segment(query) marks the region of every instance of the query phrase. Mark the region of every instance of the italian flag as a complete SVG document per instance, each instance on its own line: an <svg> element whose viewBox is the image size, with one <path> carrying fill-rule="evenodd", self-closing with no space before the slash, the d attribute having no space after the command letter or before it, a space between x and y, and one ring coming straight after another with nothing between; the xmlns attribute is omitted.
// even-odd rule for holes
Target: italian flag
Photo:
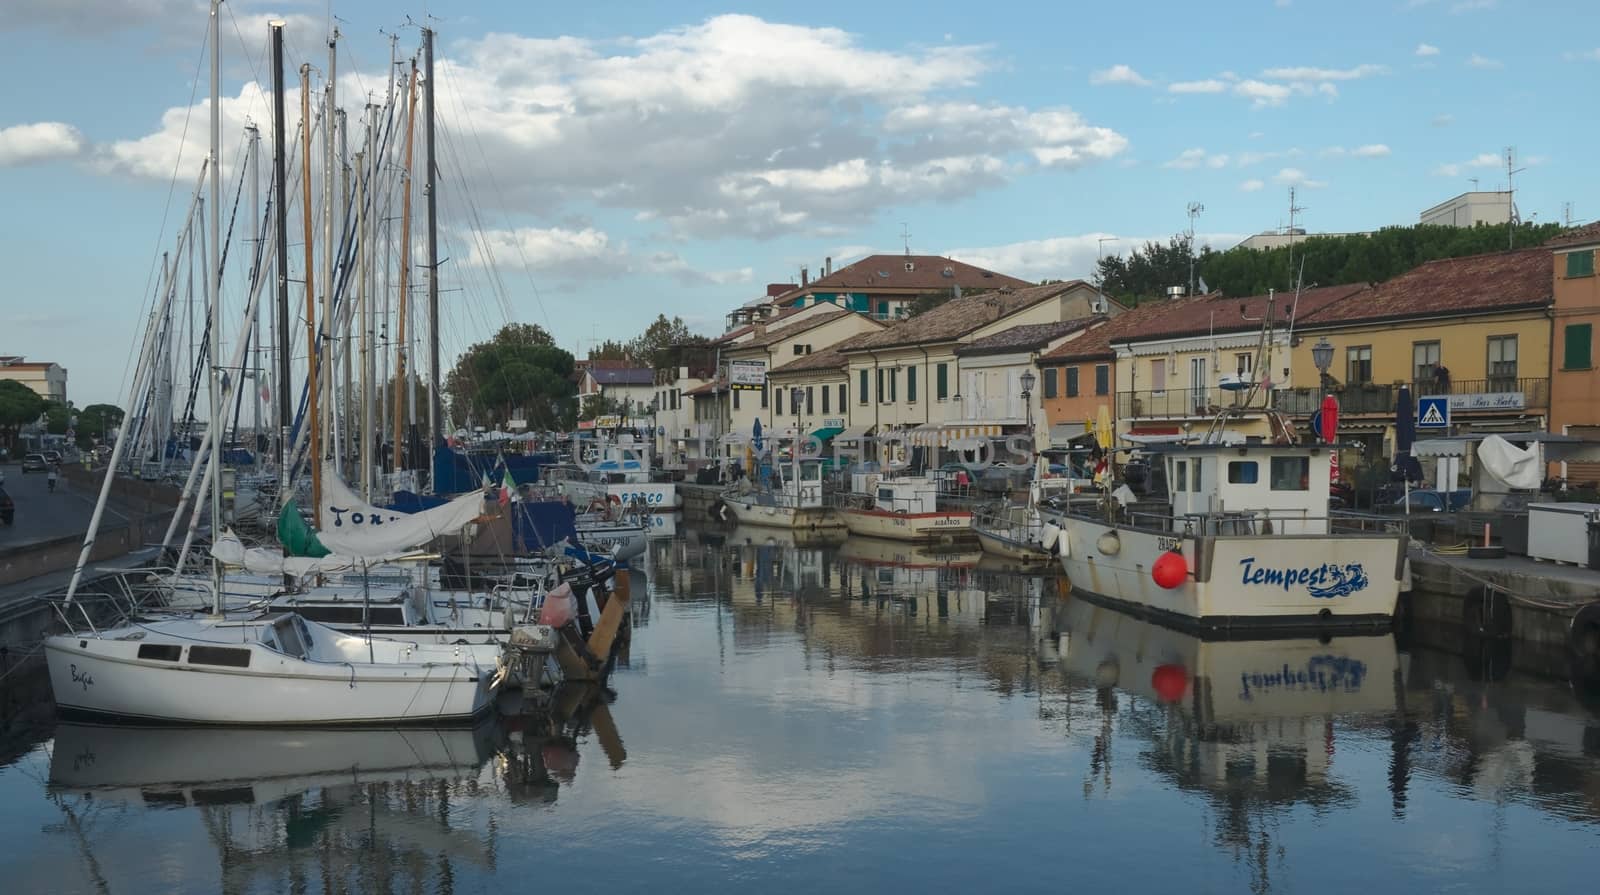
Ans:
<svg viewBox="0 0 1600 895"><path fill-rule="evenodd" d="M509 473L508 468L504 473L501 485L501 489L499 501L503 507L511 501L511 496L516 487L516 483Z"/></svg>

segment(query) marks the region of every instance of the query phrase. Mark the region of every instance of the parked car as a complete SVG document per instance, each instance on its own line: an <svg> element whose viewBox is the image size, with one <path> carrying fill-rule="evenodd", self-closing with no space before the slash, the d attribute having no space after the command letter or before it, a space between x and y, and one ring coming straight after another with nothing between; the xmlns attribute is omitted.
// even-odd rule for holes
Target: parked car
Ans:
<svg viewBox="0 0 1600 895"><path fill-rule="evenodd" d="M14 502L4 488L0 486L0 523L8 526L14 523L15 507Z"/></svg>
<svg viewBox="0 0 1600 895"><path fill-rule="evenodd" d="M45 455L41 453L30 453L25 455L21 465L21 471L25 473L34 471L41 472L47 471L49 464Z"/></svg>
<svg viewBox="0 0 1600 895"><path fill-rule="evenodd" d="M1436 512L1456 512L1462 510L1470 503L1472 494L1471 489L1459 489L1446 492L1423 489L1411 491L1408 497L1404 496L1384 506L1384 511L1391 513L1405 513L1409 502L1409 511L1413 513Z"/></svg>
<svg viewBox="0 0 1600 895"><path fill-rule="evenodd" d="M62 463L63 457L61 452L53 450L43 452L44 457L48 463L55 465Z"/></svg>

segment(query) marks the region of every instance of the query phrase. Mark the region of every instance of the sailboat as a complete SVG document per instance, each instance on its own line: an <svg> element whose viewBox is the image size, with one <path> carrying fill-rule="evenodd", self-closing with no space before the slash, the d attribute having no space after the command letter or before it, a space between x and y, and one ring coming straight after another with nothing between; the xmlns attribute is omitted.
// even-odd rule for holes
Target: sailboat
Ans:
<svg viewBox="0 0 1600 895"><path fill-rule="evenodd" d="M105 626L75 597L123 445L128 439L118 440L66 599L55 606L68 633L47 637L44 646L56 703L62 713L110 719L225 725L318 725L436 723L469 719L487 710L506 674L481 661L466 644L429 644L344 633L289 612L270 612L243 619L223 612L223 562L211 560L211 613L186 617L131 615ZM222 271L220 263L220 0L210 3L211 86L207 263L205 283L210 311L208 435L215 435L197 494L209 496L213 532L222 525L220 425L222 407L240 385L237 377L225 386L219 375ZM314 469L320 458L315 417L317 360L311 359L311 460ZM275 85L281 98L281 24L273 23ZM244 325L247 332L256 317L260 280L249 296ZM268 237L281 247L286 239L280 202L278 222ZM361 553L359 540L350 555L364 563L392 558ZM241 333L230 369L239 369L247 340ZM424 31L424 45L431 67L432 33ZM283 134L280 101L277 134ZM197 499L190 537L199 516Z"/></svg>

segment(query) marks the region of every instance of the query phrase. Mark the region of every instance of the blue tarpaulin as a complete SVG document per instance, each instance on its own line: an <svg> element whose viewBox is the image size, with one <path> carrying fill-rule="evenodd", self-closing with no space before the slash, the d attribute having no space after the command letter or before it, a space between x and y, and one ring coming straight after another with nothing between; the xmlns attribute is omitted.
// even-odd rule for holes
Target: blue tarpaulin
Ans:
<svg viewBox="0 0 1600 895"><path fill-rule="evenodd" d="M564 539L576 542L575 507L564 501L519 501L511 504L514 542L525 552L537 552Z"/></svg>
<svg viewBox="0 0 1600 895"><path fill-rule="evenodd" d="M519 485L539 482L539 468L556 463L556 457L550 453L515 454L469 453L442 446L435 454L434 469L434 492L441 494L458 494L480 488L485 478L496 484L501 482L505 473L509 472L514 482Z"/></svg>

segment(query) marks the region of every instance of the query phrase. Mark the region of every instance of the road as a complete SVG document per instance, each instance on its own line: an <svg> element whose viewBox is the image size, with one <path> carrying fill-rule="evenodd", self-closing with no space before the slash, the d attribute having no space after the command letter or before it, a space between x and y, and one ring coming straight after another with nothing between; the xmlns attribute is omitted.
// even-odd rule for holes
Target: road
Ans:
<svg viewBox="0 0 1600 895"><path fill-rule="evenodd" d="M15 523L10 526L0 525L0 548L12 547L73 534L82 535L87 529L97 493L83 489L75 489L64 476L59 479L54 493L49 492L46 474L37 472L22 473L17 463L0 464L0 471L4 476L4 487L16 504ZM109 505L102 524L124 521L126 517Z"/></svg>

